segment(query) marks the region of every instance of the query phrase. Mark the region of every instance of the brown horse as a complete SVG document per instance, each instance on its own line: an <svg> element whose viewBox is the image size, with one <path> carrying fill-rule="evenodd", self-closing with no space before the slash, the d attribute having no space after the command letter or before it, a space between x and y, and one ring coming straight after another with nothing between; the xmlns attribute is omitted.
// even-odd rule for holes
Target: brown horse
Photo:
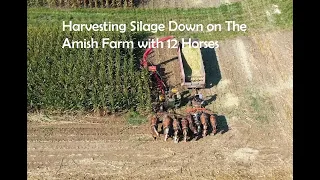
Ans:
<svg viewBox="0 0 320 180"><path fill-rule="evenodd" d="M200 117L200 120L203 128L202 135L204 138L207 134L208 126L208 117L207 113L203 112L202 113Z"/></svg>
<svg viewBox="0 0 320 180"><path fill-rule="evenodd" d="M187 120L189 125L190 130L192 131L195 136L196 134L197 136L198 132L195 126L194 125L193 120L191 114L188 114L186 117Z"/></svg>
<svg viewBox="0 0 320 180"><path fill-rule="evenodd" d="M212 130L212 134L215 135L217 130L217 122L215 114L211 114L210 117L210 122Z"/></svg>
<svg viewBox="0 0 320 180"><path fill-rule="evenodd" d="M155 141L157 137L161 137L160 136L157 129L158 129L158 123L159 121L157 116L155 115L153 115L150 120L151 130L152 137L153 137Z"/></svg>
<svg viewBox="0 0 320 180"><path fill-rule="evenodd" d="M174 134L174 138L173 138L175 143L178 143L179 141L179 135L178 137L180 130L181 132L181 128L179 119L175 116L173 116L173 126Z"/></svg>
<svg viewBox="0 0 320 180"><path fill-rule="evenodd" d="M169 133L171 129L172 125L172 118L167 114L166 113L163 117L162 125L163 127L164 137L164 141L168 141L167 140L169 136Z"/></svg>
<svg viewBox="0 0 320 180"><path fill-rule="evenodd" d="M181 123L183 135L183 141L186 142L187 141L188 129L189 124L187 119L186 118L182 118Z"/></svg>
<svg viewBox="0 0 320 180"><path fill-rule="evenodd" d="M194 122L195 125L197 129L197 137L199 137L199 134L200 136L202 130L201 127L201 122L200 120L201 112L197 111L192 114L192 115Z"/></svg>

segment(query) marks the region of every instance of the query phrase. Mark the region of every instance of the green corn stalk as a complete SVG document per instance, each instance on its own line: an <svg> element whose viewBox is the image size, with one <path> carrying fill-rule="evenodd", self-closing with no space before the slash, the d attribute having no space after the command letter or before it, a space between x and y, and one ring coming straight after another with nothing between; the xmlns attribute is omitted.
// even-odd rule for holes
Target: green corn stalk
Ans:
<svg viewBox="0 0 320 180"><path fill-rule="evenodd" d="M67 36L70 41L88 39L93 35L96 40L106 37L116 40L125 40L132 39L131 34L124 34L109 32L107 34L100 32L96 32L92 33L87 31L79 32L61 32L61 28L60 24L50 25L38 25L28 27L27 52L27 102L28 108L60 109L71 110L78 109L85 110L89 110L93 108L108 108L114 111L119 110L129 109L136 106L145 106L147 96L143 95L147 89L143 89L147 81L141 78L141 72L137 71L135 62L133 49L113 49L109 48L87 49L72 49L66 48L62 49L62 44Z"/></svg>
<svg viewBox="0 0 320 180"><path fill-rule="evenodd" d="M72 86L71 88L73 93L70 94L73 104L73 108L76 109L81 109L81 93L79 93L79 90L81 90L81 86L80 88L81 82L81 67L80 63L81 63L80 55L81 55L78 49L71 49L70 54L71 55L69 60L72 60L73 67L71 73ZM79 33L73 33L73 38L76 39L74 40L79 39L78 36Z"/></svg>
<svg viewBox="0 0 320 180"><path fill-rule="evenodd" d="M142 75L142 81L144 89L144 93L143 96L145 100L144 103L145 101L144 107L145 105L146 110L150 110L151 108L151 92L149 84L150 85L149 73L148 70L144 69L143 68Z"/></svg>
<svg viewBox="0 0 320 180"><path fill-rule="evenodd" d="M136 106L138 102L138 97L135 95L137 95L136 78L137 77L135 73L136 71L137 73L138 69L136 69L135 57L134 52L134 48L130 48L128 49L127 50L127 59L126 61L128 69L127 72L128 84L129 90L128 88L129 99L130 103L128 105L130 106L127 108L131 108L132 106ZM130 33L130 35L128 35L127 39L129 39L129 41L133 41L133 37Z"/></svg>
<svg viewBox="0 0 320 180"><path fill-rule="evenodd" d="M87 8L89 7L89 0L84 0L84 7Z"/></svg>
<svg viewBox="0 0 320 180"><path fill-rule="evenodd" d="M115 90L114 76L113 78L114 65L113 56L114 54L112 49L108 47L107 49L108 53L107 58L108 56L107 66L108 84L108 97L109 107L113 112L115 108L114 90ZM110 38L112 38L111 36Z"/></svg>
<svg viewBox="0 0 320 180"><path fill-rule="evenodd" d="M121 101L122 96L121 94L122 90L121 85L122 84L121 77L122 73L121 72L121 59L120 50L121 49L117 48L114 50L115 54L115 79L116 83L115 87L116 92L119 92L116 94L117 102L120 103ZM121 104L117 104L120 106L121 106ZM117 36L117 40L119 40L118 38Z"/></svg>
<svg viewBox="0 0 320 180"><path fill-rule="evenodd" d="M59 0L59 7L64 7L64 3L65 5L64 1L65 0Z"/></svg>
<svg viewBox="0 0 320 180"><path fill-rule="evenodd" d="M55 3L54 0L46 0L46 5L47 3L48 7L55 7Z"/></svg>
<svg viewBox="0 0 320 180"><path fill-rule="evenodd" d="M139 108L143 108L144 106L144 100L143 96L144 92L143 83L141 77L141 72L137 72L136 76L137 78L136 77L137 81L137 90L138 104Z"/></svg>
<svg viewBox="0 0 320 180"><path fill-rule="evenodd" d="M127 49L123 49L123 64L121 70L122 68L122 73L123 93L124 97L123 102L126 110L129 106L130 103L129 94L128 88L130 87L129 81L130 83L129 75L128 70L129 72L129 65L128 67L129 57L129 50ZM127 36L126 34L122 34L122 35L121 39L124 40L128 37Z"/></svg>
<svg viewBox="0 0 320 180"><path fill-rule="evenodd" d="M117 6L115 7L120 8L118 7L123 7L123 3L122 0L117 0Z"/></svg>
<svg viewBox="0 0 320 180"><path fill-rule="evenodd" d="M122 6L123 8L127 8L128 6L128 0L124 0Z"/></svg>
<svg viewBox="0 0 320 180"><path fill-rule="evenodd" d="M94 90L95 94L94 95L94 99L95 109L98 110L101 106L99 95L100 91L99 85L100 87L99 76L99 71L101 71L100 60L101 55L99 54L101 53L99 48L93 48L93 64L92 69L94 73L92 76L93 78ZM95 39L99 39L99 33L94 33L95 36L94 37Z"/></svg>
<svg viewBox="0 0 320 180"><path fill-rule="evenodd" d="M78 3L77 5L77 0L69 0L69 7L73 8L77 8L78 6L77 7Z"/></svg>
<svg viewBox="0 0 320 180"><path fill-rule="evenodd" d="M133 7L133 0L127 0L127 6L129 7Z"/></svg>
<svg viewBox="0 0 320 180"><path fill-rule="evenodd" d="M113 8L115 8L117 4L116 5L116 0L112 0L110 6Z"/></svg>
<svg viewBox="0 0 320 180"><path fill-rule="evenodd" d="M123 64L123 88L124 98L124 102L123 102L125 106L125 108L129 107L129 90L128 92L129 85L128 68L128 60L129 60L127 51L126 50L124 59Z"/></svg>
<svg viewBox="0 0 320 180"><path fill-rule="evenodd" d="M100 55L99 60L99 101L102 108L106 108L107 104L106 103L106 94L107 88L106 90L107 84L107 82L106 77L107 79L106 72L106 60L107 60L105 56L106 52L106 50L105 48L101 48L101 52L98 54ZM100 37L101 39L101 36Z"/></svg>
<svg viewBox="0 0 320 180"><path fill-rule="evenodd" d="M106 8L109 8L110 7L110 3L109 0L106 0L105 5Z"/></svg>

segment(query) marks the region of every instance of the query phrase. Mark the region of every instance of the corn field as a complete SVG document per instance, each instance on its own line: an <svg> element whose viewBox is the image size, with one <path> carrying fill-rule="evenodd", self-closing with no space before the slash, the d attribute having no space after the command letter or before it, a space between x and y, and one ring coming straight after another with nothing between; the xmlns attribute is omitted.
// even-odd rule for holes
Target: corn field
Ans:
<svg viewBox="0 0 320 180"><path fill-rule="evenodd" d="M140 4L145 2L145 0L27 0L27 4L28 6L37 7L47 6L48 7L57 7L76 8L110 8L131 7L135 7L139 5Z"/></svg>
<svg viewBox="0 0 320 180"><path fill-rule="evenodd" d="M62 32L59 27L41 26L35 27L28 27L27 36L27 101L28 109L72 110L95 110L103 108L115 112L135 108L144 109L148 109L151 105L148 72L139 69L139 62L141 52L137 52L138 49L124 49L98 48L82 49L62 48L62 44L65 38L80 40L94 38L98 40L107 37L116 40L134 40L141 36L137 34L123 34L110 32L107 36L105 32Z"/></svg>

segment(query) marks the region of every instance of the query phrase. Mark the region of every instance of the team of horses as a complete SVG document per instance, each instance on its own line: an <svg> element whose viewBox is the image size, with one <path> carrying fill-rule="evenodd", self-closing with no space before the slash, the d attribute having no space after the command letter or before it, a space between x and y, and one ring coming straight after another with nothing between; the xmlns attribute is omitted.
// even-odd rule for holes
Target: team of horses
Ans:
<svg viewBox="0 0 320 180"><path fill-rule="evenodd" d="M216 114L202 111L200 111L193 113L189 113L185 116L178 117L178 116L174 114L164 113L160 115L155 114L150 118L151 132L152 136L155 140L160 138L160 134L158 130L158 125L162 122L161 131L164 136L164 141L168 141L168 138L172 137L174 142L177 143L182 139L183 142L187 142L188 139L194 138L199 139L200 137L204 137L208 135L209 131L214 135L216 134L217 130L217 125Z"/></svg>

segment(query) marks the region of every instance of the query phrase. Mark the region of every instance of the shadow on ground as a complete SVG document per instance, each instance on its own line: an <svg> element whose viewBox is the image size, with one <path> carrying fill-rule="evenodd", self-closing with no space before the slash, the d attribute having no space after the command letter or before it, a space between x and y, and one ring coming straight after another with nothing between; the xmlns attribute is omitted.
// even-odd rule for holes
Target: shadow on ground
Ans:
<svg viewBox="0 0 320 180"><path fill-rule="evenodd" d="M219 133L219 131L222 135L223 134L230 130L229 126L228 125L226 117L223 115L216 115L217 123L217 132L215 133Z"/></svg>
<svg viewBox="0 0 320 180"><path fill-rule="evenodd" d="M217 58L216 53L214 48L201 48L201 52L205 69L206 77L206 88L210 88L216 85L220 82L221 78L221 74L218 61Z"/></svg>
<svg viewBox="0 0 320 180"><path fill-rule="evenodd" d="M207 96L206 98L210 97L208 98L210 99L205 99L205 106L209 105L214 101L216 100L217 96L217 94L215 94L211 96Z"/></svg>
<svg viewBox="0 0 320 180"><path fill-rule="evenodd" d="M172 58L158 64L159 65L166 64L179 59L177 58L179 57L176 57Z"/></svg>
<svg viewBox="0 0 320 180"><path fill-rule="evenodd" d="M189 90L184 90L186 91L181 92L181 98L182 96L181 101L180 107L184 107L185 106L189 103L191 94L190 94Z"/></svg>

